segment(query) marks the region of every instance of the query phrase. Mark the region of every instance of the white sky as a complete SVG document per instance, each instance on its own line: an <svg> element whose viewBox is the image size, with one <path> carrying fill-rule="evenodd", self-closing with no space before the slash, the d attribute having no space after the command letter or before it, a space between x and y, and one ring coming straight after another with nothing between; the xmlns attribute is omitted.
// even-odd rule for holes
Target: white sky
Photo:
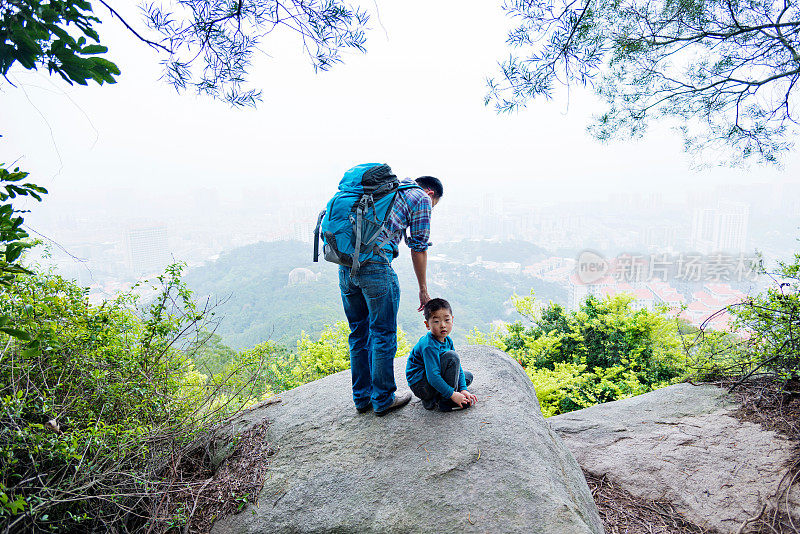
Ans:
<svg viewBox="0 0 800 534"><path fill-rule="evenodd" d="M292 34L262 44L271 55L259 57L252 70L252 83L264 91L264 100L257 109L231 110L226 104L189 94L180 95L159 80L158 55L128 33L117 21L106 19L99 32L123 74L115 86L69 87L57 78L18 69L11 74L21 88L0 85L0 161L16 163L32 173L31 180L49 188L52 193L41 210L107 189L132 186L177 199L200 187L223 188L232 196L240 196L242 188L283 185L301 198L320 199L331 195L344 169L364 161L386 161L400 176L439 175L450 198L465 200L485 188L514 196L516 192L545 201L601 199L612 191L677 193L727 183L797 180L800 158L795 152L783 170L755 168L745 172L718 168L693 173L676 134L655 129L645 141L601 145L584 132L592 111L600 111L592 97L574 89L570 99L537 102L521 113L501 117L483 103L486 76L494 74L497 62L508 54L504 43L509 23L500 10L500 0L468 3L452 1L379 0L381 28L373 3L363 3L373 14L366 55L351 53L331 72L315 74ZM136 11L129 9L129 22L138 22Z"/></svg>

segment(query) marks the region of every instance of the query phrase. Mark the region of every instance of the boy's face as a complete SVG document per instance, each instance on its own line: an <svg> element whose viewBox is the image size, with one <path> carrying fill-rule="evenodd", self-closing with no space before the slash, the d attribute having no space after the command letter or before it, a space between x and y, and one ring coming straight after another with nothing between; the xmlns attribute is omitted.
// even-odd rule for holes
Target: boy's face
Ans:
<svg viewBox="0 0 800 534"><path fill-rule="evenodd" d="M437 339L442 340L453 330L454 318L450 311L445 308L433 312L429 319L424 322L426 326Z"/></svg>

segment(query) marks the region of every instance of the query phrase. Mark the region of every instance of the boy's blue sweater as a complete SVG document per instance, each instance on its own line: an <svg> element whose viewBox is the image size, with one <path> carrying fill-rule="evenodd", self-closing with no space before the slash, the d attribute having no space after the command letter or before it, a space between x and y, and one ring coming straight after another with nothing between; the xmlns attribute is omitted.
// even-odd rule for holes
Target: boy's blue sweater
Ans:
<svg viewBox="0 0 800 534"><path fill-rule="evenodd" d="M440 356L448 351L455 349L451 339L448 335L443 342L438 341L430 332L421 338L412 350L408 357L406 371L407 381L410 386L420 381L424 375L428 382L432 386L445 398L450 398L454 391L453 387L445 382L441 375ZM460 369L459 376L460 391L466 390L465 374Z"/></svg>

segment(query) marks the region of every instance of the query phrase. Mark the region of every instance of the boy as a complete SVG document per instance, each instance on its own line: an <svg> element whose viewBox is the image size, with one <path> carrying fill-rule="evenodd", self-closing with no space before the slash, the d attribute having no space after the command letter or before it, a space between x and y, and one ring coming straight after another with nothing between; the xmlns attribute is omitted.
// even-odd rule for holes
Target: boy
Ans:
<svg viewBox="0 0 800 534"><path fill-rule="evenodd" d="M477 402L477 397L465 389L472 381L474 375L461 369L460 362L449 334L453 325L453 313L450 305L445 299L433 298L424 305L424 321L429 333L421 338L411 352L407 361L406 375L411 391L422 400L423 406L428 411L438 407L440 411L446 412L471 406Z"/></svg>

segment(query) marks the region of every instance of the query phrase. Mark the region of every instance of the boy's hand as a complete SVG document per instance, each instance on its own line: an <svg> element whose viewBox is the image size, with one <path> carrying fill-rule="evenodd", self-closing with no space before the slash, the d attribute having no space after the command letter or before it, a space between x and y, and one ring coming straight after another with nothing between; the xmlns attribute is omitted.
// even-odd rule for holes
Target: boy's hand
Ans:
<svg viewBox="0 0 800 534"><path fill-rule="evenodd" d="M449 399L461 408L471 405L470 404L466 396L460 392L454 390L454 392Z"/></svg>
<svg viewBox="0 0 800 534"><path fill-rule="evenodd" d="M477 396L465 390L461 392L462 394L467 400L470 406L475 405L477 402Z"/></svg>

